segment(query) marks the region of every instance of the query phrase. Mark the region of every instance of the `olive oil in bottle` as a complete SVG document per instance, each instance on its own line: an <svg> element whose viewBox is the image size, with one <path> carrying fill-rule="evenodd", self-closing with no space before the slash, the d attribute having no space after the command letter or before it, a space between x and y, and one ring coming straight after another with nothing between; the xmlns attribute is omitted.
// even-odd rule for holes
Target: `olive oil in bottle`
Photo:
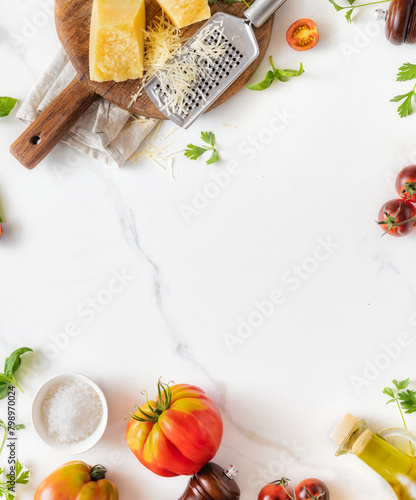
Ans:
<svg viewBox="0 0 416 500"><path fill-rule="evenodd" d="M399 500L416 500L416 458L408 455L397 449L382 437L371 432L365 420L360 420L348 413L344 418L336 427L331 434L331 438L340 446L336 455L352 452L368 465L388 482ZM403 435L410 439L414 439L413 435L403 430Z"/></svg>

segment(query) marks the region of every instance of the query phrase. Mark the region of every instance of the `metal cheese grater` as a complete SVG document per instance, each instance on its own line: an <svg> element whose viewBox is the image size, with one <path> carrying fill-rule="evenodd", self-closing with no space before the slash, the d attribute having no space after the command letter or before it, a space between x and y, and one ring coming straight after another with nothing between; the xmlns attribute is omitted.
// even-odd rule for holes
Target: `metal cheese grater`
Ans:
<svg viewBox="0 0 416 500"><path fill-rule="evenodd" d="M222 12L216 13L194 36L190 38L179 53L168 63L179 62L184 59L187 50L194 46L193 44L201 40L208 45L214 46L219 43L225 48L223 53L211 62L198 82L194 84L190 89L189 95L185 96L181 109L173 109L167 106L167 95L162 89L160 72L168 72L168 69L162 69L146 84L145 90L152 101L161 112L180 127L187 128L199 116L210 107L219 96L242 74L259 55L259 47L251 25L258 27L262 26L267 20L286 0L256 0L244 14L246 19L239 18ZM206 61L201 60L201 68Z"/></svg>

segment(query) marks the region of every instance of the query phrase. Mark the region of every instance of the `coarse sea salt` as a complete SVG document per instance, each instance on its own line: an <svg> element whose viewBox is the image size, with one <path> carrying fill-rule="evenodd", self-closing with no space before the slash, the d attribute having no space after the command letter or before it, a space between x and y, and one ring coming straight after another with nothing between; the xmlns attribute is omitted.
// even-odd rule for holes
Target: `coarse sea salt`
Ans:
<svg viewBox="0 0 416 500"><path fill-rule="evenodd" d="M42 403L41 410L42 418L47 434L56 442L67 445L75 444L86 439L91 436L98 426L102 417L103 409L101 401L97 393L86 383L79 381L68 381L59 383L51 387Z"/></svg>

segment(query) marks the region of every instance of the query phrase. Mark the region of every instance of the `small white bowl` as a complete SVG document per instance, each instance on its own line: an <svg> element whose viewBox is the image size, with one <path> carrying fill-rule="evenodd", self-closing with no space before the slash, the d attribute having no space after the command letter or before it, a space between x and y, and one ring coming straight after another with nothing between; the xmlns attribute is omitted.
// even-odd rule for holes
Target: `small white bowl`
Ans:
<svg viewBox="0 0 416 500"><path fill-rule="evenodd" d="M57 451L67 454L77 454L82 453L92 448L101 438L106 428L108 419L108 405L104 394L100 388L90 379L83 375L75 373L64 373L53 376L45 381L41 387L37 391L32 401L31 416L32 424L36 432L42 441L49 446ZM47 433L43 422L41 408L44 400L50 388L57 384L70 381L77 381L82 382L88 385L96 392L100 399L102 406L102 417L95 431L86 439L74 444L66 444L60 443L51 438Z"/></svg>

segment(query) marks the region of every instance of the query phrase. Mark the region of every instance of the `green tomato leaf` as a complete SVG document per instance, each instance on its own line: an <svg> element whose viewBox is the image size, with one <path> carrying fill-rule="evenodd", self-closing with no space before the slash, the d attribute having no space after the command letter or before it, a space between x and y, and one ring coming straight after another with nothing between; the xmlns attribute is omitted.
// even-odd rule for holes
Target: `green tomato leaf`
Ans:
<svg viewBox="0 0 416 500"><path fill-rule="evenodd" d="M5 361L4 373L8 376L12 376L17 370L20 366L21 362L20 356L27 352L29 352L34 351L30 348L26 347L22 347L14 351Z"/></svg>
<svg viewBox="0 0 416 500"><path fill-rule="evenodd" d="M14 107L17 102L17 99L12 98L8 97L0 97L0 117L4 117L7 116Z"/></svg>
<svg viewBox="0 0 416 500"><path fill-rule="evenodd" d="M272 83L275 79L275 75L273 71L271 71L271 70L267 72L266 76L263 81L257 84L248 84L246 85L248 89L256 91L261 91L266 89L269 88Z"/></svg>

